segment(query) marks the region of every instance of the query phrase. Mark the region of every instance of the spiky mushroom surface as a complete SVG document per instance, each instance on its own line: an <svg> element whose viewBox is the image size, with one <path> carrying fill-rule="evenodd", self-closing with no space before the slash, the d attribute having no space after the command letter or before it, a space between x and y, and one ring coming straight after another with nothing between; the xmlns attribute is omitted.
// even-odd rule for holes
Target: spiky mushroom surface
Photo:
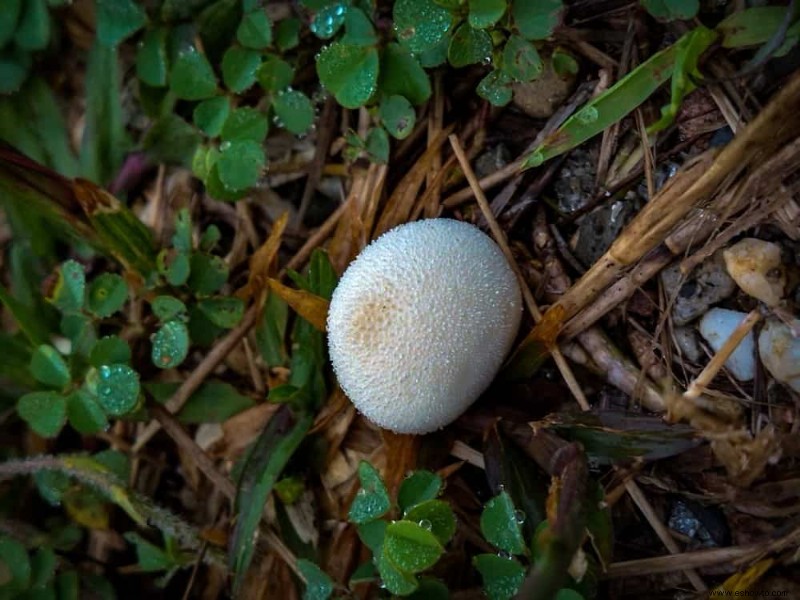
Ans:
<svg viewBox="0 0 800 600"><path fill-rule="evenodd" d="M432 219L409 223L390 230L366 247L345 272L332 296L327 323L329 352L339 383L358 410L377 425L401 433L425 434L447 425L464 412L492 382L516 335L521 317L521 296L516 277L498 246L475 226L450 219Z"/></svg>

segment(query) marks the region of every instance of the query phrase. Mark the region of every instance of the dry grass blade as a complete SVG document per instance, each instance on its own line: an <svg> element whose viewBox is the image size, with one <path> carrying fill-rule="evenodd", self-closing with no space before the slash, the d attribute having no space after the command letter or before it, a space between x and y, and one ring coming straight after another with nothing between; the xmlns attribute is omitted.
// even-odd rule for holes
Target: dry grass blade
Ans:
<svg viewBox="0 0 800 600"><path fill-rule="evenodd" d="M419 190L425 181L433 163L440 155L441 147L455 127L451 125L439 132L429 145L427 149L397 186L389 198L373 233L372 237L376 238L390 229L407 221L411 215L419 197Z"/></svg>
<svg viewBox="0 0 800 600"><path fill-rule="evenodd" d="M800 75L797 75L781 90L764 110L727 146L715 157L712 152L703 155L674 179L651 200L626 228L609 249L558 303L569 317L573 316L622 275L627 268L661 243L680 221L693 209L704 203L722 188L728 187L733 179L745 171L747 167L756 167L800 133L800 117L796 109L797 99L800 95Z"/></svg>

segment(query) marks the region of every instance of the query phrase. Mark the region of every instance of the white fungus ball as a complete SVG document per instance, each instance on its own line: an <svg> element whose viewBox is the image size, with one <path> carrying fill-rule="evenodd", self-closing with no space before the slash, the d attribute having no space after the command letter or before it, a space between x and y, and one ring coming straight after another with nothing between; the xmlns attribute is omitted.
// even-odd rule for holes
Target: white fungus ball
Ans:
<svg viewBox="0 0 800 600"><path fill-rule="evenodd" d="M366 247L346 270L332 296L327 322L330 358L341 387L359 411L375 424L399 433L424 434L447 425L463 413L492 382L515 338L521 317L521 294L515 275L498 246L475 226L450 219L432 219L409 223L390 230Z"/></svg>

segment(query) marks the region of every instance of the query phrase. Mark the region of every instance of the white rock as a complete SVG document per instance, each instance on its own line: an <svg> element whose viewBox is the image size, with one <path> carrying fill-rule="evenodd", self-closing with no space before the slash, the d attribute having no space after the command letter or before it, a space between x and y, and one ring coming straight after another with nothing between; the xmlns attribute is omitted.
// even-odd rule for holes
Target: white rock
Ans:
<svg viewBox="0 0 800 600"><path fill-rule="evenodd" d="M745 238L723 252L727 270L729 274L744 292L770 306L775 306L785 297L787 281L786 273L781 261L781 249L777 244L754 238Z"/></svg>
<svg viewBox="0 0 800 600"><path fill-rule="evenodd" d="M793 337L790 326L780 321L770 319L759 335L759 351L762 362L775 379L790 386L794 390L800 393L800 337ZM794 320L794 327L800 330L800 320Z"/></svg>
<svg viewBox="0 0 800 600"><path fill-rule="evenodd" d="M699 330L703 338L707 341L714 351L719 351L736 328L744 319L747 315L742 312L718 308L713 308L706 313L700 321ZM754 351L755 345L753 333L751 331L741 342L725 363L726 367L737 380L744 381L749 381L753 379L755 374L755 364Z"/></svg>
<svg viewBox="0 0 800 600"><path fill-rule="evenodd" d="M521 316L521 295L517 280L499 247L475 226L450 219L430 219L402 225L388 232L364 249L343 275L333 295L327 321L330 356L339 383L356 408L377 425L402 433L426 433L451 423L489 386L516 336Z"/></svg>

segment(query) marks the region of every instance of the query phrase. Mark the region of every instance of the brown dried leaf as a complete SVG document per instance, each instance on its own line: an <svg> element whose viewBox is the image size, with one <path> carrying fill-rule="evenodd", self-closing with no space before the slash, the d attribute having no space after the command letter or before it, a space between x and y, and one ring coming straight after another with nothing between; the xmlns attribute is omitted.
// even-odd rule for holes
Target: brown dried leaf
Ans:
<svg viewBox="0 0 800 600"><path fill-rule="evenodd" d="M235 295L245 301L253 297L259 298L259 304L263 299L261 295L267 284L267 279L274 271L274 261L282 240L282 236L288 222L289 212L284 212L279 219L274 222L272 230L263 244L252 255L249 262L249 274L248 281Z"/></svg>
<svg viewBox="0 0 800 600"><path fill-rule="evenodd" d="M277 404L263 403L241 412L227 420L222 425L224 436L223 441L214 450L215 455L222 456L228 459L234 459L240 456L262 431L273 415L282 406Z"/></svg>
<svg viewBox="0 0 800 600"><path fill-rule="evenodd" d="M269 287L294 310L317 329L322 332L326 332L326 325L329 302L323 298L304 290L294 289L284 285L279 281L269 277L268 282Z"/></svg>

